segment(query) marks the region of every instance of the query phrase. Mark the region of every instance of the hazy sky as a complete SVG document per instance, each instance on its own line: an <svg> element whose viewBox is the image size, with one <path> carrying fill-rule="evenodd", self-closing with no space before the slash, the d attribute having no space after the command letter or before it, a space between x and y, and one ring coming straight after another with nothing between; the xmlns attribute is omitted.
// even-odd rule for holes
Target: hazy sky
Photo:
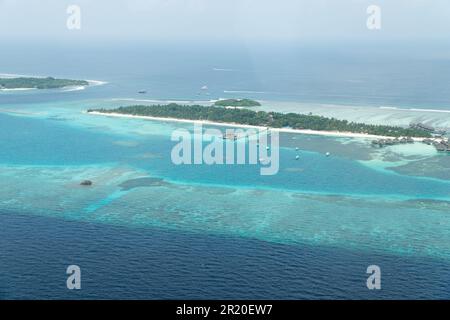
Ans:
<svg viewBox="0 0 450 320"><path fill-rule="evenodd" d="M438 39L450 39L450 0L270 0L70 0L0 0L0 40L33 38L38 39L58 39L65 40L73 38L94 39L136 39L150 41L256 41L297 41L308 40L323 41L345 39L379 37L389 39L409 39L416 40L430 37ZM366 26L367 17L366 8L372 4L380 6L382 13L382 28L378 31L369 31ZM67 15L66 10L69 5L78 5L81 9L81 30L69 31L66 26Z"/></svg>

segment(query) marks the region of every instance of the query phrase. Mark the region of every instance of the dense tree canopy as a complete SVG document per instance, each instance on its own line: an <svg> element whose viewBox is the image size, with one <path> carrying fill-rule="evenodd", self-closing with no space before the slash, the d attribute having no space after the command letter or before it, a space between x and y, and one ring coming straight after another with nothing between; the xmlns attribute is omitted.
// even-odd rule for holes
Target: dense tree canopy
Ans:
<svg viewBox="0 0 450 320"><path fill-rule="evenodd" d="M348 132L397 137L431 137L430 133L420 129L381 125L372 125L352 122L319 116L293 113L283 113L273 112L255 111L247 109L229 109L221 107L194 105L190 105L169 104L167 105L153 105L149 106L141 105L122 107L114 109L91 109L87 112L95 111L105 113L115 113L144 116L160 117L195 120L205 120L217 122L233 123L276 128L282 128L287 127L295 129L306 129L322 131L331 131Z"/></svg>
<svg viewBox="0 0 450 320"><path fill-rule="evenodd" d="M18 78L0 78L0 89L21 89L25 88L44 89L53 89L66 87L71 86L85 86L89 85L89 82L82 80L56 79L51 77L43 78L20 77Z"/></svg>
<svg viewBox="0 0 450 320"><path fill-rule="evenodd" d="M218 106L222 106L227 107L225 106L242 107L249 107L260 106L261 104L257 101L249 99L227 99L223 100L219 100L215 102L215 105Z"/></svg>

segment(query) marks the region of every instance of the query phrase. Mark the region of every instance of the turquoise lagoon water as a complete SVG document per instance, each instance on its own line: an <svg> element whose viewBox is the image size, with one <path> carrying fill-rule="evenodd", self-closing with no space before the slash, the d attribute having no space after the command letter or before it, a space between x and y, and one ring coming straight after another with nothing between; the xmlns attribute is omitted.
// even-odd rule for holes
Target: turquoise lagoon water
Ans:
<svg viewBox="0 0 450 320"><path fill-rule="evenodd" d="M281 134L280 172L273 176L261 176L258 165L213 166L201 165L175 166L170 159L170 152L175 143L170 140L171 133L178 128L192 129L192 125L186 124L111 118L88 115L82 112L91 107L131 104L133 99L156 99L207 100L227 95L228 88L257 89L254 93L241 93L256 98L264 98L269 93L256 93L271 85L270 79L280 79L272 67L258 79L254 73L242 72L245 60L227 58L198 61L192 58L189 65L150 65L145 68L151 77L140 70L137 61L121 79L121 64L116 61L119 69L100 72L101 66L79 69L67 67L64 76L104 80L109 84L72 92L50 91L36 92L0 93L0 196L1 242L0 297L51 298L73 298L64 288L64 275L57 272L64 264L79 263L87 269L87 288L74 297L117 298L401 298L409 297L448 298L450 273L450 181L433 177L400 174L384 168L388 165L402 165L437 158L432 154L414 157L389 150L373 150L365 140ZM365 268L371 264L379 264L385 272L382 293L369 292L365 287ZM59 75L62 60L46 71L29 61L10 65L4 72ZM235 67L239 72L219 76L214 68L223 65ZM411 87L395 92L409 102ZM211 88L209 95L199 94L198 89L207 82ZM94 180L92 188L80 187L79 182L85 179ZM185 81L195 68L201 70L189 84ZM135 91L151 88L149 96L137 96ZM29 273L29 268L45 274L46 284L37 274ZM374 83L383 83L387 72L379 74ZM324 98L310 92L308 99L317 101ZM369 91L368 87L360 87L357 96ZM293 74L291 91L295 91L297 83ZM334 82L346 83L336 75ZM325 80L316 90L329 85ZM393 163L386 159L387 155L396 159ZM334 282L327 278L328 274L334 274ZM431 97L424 104L435 102ZM257 275L268 280L264 283Z"/></svg>

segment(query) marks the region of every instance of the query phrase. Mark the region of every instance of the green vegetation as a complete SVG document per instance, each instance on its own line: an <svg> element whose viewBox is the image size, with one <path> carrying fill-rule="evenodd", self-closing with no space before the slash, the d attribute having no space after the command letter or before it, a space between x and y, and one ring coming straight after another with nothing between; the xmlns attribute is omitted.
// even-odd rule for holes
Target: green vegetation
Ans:
<svg viewBox="0 0 450 320"><path fill-rule="evenodd" d="M324 131L332 131L361 133L397 137L431 137L430 133L419 129L380 125L372 125L357 123L314 115L307 115L292 113L285 114L276 112L267 112L261 111L257 112L247 109L229 109L212 106L208 107L197 105L191 105L187 106L175 104L170 104L166 105L157 105L147 106L141 105L122 107L115 109L91 109L87 112L115 113L131 115L160 117L195 120L205 120L219 122L240 124L278 128L282 128L287 127L295 129L306 129Z"/></svg>
<svg viewBox="0 0 450 320"><path fill-rule="evenodd" d="M257 101L249 99L227 99L225 100L219 100L215 102L215 106L220 106L225 107L229 106L236 107L250 107L261 106L261 104Z"/></svg>
<svg viewBox="0 0 450 320"><path fill-rule="evenodd" d="M0 89L22 89L26 88L43 89L53 89L66 87L71 86L85 86L89 85L89 82L82 80L56 79L51 77L43 78L21 77L17 78L0 78Z"/></svg>

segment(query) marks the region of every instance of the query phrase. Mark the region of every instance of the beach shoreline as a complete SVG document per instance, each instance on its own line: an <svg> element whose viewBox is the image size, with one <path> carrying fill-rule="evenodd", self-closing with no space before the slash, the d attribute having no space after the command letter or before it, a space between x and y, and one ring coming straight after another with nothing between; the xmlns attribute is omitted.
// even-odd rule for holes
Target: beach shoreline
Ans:
<svg viewBox="0 0 450 320"><path fill-rule="evenodd" d="M24 91L37 90L39 89L36 88L1 88L0 91L5 92Z"/></svg>
<svg viewBox="0 0 450 320"><path fill-rule="evenodd" d="M101 86L106 84L109 82L98 80L87 80L86 78L87 85L72 86L68 86L56 88L50 88L53 89L60 89L64 92L77 91L83 90L89 87ZM0 78L9 79L22 78L26 78L43 79L47 78L46 76L34 75L8 74L10 73L0 73ZM29 88L0 88L0 92L15 92L35 90L40 90L39 88L31 87Z"/></svg>
<svg viewBox="0 0 450 320"><path fill-rule="evenodd" d="M136 119L165 122L170 122L189 123L206 125L228 127L252 129L267 130L285 133L290 133L310 135L314 135L336 137L348 138L371 139L392 139L393 137L360 133L329 131L324 131L304 129L276 128L232 123L220 122L216 122L205 120L199 120L183 119L162 117L144 116L133 115L117 113L107 113L96 111L85 111L83 112L92 115L113 117L120 118ZM416 142L422 142L424 138L413 137L412 139Z"/></svg>

